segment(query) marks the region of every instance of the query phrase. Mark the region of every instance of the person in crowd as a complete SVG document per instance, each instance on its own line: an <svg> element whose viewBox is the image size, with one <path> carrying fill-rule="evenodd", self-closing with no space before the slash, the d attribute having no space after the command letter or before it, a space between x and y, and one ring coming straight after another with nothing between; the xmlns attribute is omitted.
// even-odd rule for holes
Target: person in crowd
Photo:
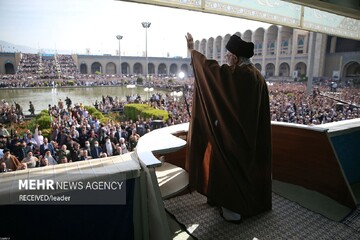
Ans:
<svg viewBox="0 0 360 240"><path fill-rule="evenodd" d="M91 129L89 132L89 136L88 140L90 143L90 144L92 148L95 144L95 142L99 143L99 141L98 137L95 133L94 129Z"/></svg>
<svg viewBox="0 0 360 240"><path fill-rule="evenodd" d="M121 137L119 142L119 146L120 146L122 150L121 149L122 154L128 153L129 152L128 150L128 146L126 142L125 138Z"/></svg>
<svg viewBox="0 0 360 240"><path fill-rule="evenodd" d="M10 137L10 135L8 131L3 124L0 124L0 137L6 137L4 138Z"/></svg>
<svg viewBox="0 0 360 240"><path fill-rule="evenodd" d="M48 165L54 165L58 164L58 162L52 154L50 149L47 149L45 152L43 159L46 159L48 163Z"/></svg>
<svg viewBox="0 0 360 240"><path fill-rule="evenodd" d="M123 153L122 154L122 149L120 145L116 145L116 146L115 150L114 155L122 155Z"/></svg>
<svg viewBox="0 0 360 240"><path fill-rule="evenodd" d="M28 151L27 156L20 162L23 163L27 164L27 168L34 168L38 166L39 164L39 160L38 158L34 156L32 151Z"/></svg>
<svg viewBox="0 0 360 240"><path fill-rule="evenodd" d="M82 149L88 152L87 153L90 157L91 155L91 146L89 141L85 141L85 147Z"/></svg>
<svg viewBox="0 0 360 240"><path fill-rule="evenodd" d="M115 136L115 132L111 129L110 131L109 138L112 143L116 145L120 142L118 140Z"/></svg>
<svg viewBox="0 0 360 240"><path fill-rule="evenodd" d="M139 136L142 136L146 133L145 124L141 123L143 122L136 121L136 131L138 135L139 133Z"/></svg>
<svg viewBox="0 0 360 240"><path fill-rule="evenodd" d="M76 161L78 158L78 152L80 148L80 145L77 143L75 138L71 138L70 134L69 136L68 134L67 139L66 146L69 151L70 156L69 159L73 160L71 161Z"/></svg>
<svg viewBox="0 0 360 240"><path fill-rule="evenodd" d="M26 154L28 151L37 152L39 148L36 148L38 147L34 144L32 143L34 142L29 142L28 144L27 142L26 150Z"/></svg>
<svg viewBox="0 0 360 240"><path fill-rule="evenodd" d="M22 107L21 107L19 103L15 102L14 101L16 108L16 112L19 116L23 117L24 116Z"/></svg>
<svg viewBox="0 0 360 240"><path fill-rule="evenodd" d="M55 155L55 151L54 147L51 142L50 144L48 141L48 139L46 136L43 140L43 144L41 145L40 146L40 155L44 156L46 151L50 151L51 155Z"/></svg>
<svg viewBox="0 0 360 240"><path fill-rule="evenodd" d="M53 123L51 127L51 130L49 138L51 138L48 140L52 141L56 141L58 136L60 133L59 125L55 123Z"/></svg>
<svg viewBox="0 0 360 240"><path fill-rule="evenodd" d="M188 140L188 148L186 160L186 167L189 173L189 183L191 188L206 196L211 204L220 207L220 214L227 221L238 223L244 218L248 218L266 211L271 210L272 193L271 180L271 133L269 95L267 85L264 78L254 65L250 59L254 54L254 43L242 40L238 35L232 35L226 45L226 64L220 66L215 60L209 60L199 52L195 50L192 35L188 33L186 37L188 49L191 53L192 63L195 77L194 86L195 90L192 108Z"/></svg>
<svg viewBox="0 0 360 240"><path fill-rule="evenodd" d="M29 111L31 115L35 115L35 108L32 102L30 100L29 105L29 110L27 111Z"/></svg>
<svg viewBox="0 0 360 240"><path fill-rule="evenodd" d="M80 156L80 161L87 160L91 159L92 158L88 155L88 151L86 150L81 150L80 153L81 153Z"/></svg>
<svg viewBox="0 0 360 240"><path fill-rule="evenodd" d="M0 173L7 172L11 171L11 169L8 169L5 162L0 162Z"/></svg>
<svg viewBox="0 0 360 240"><path fill-rule="evenodd" d="M67 135L68 137L66 130L67 132L66 127L63 127L59 132L57 136L56 141L61 146L67 143Z"/></svg>
<svg viewBox="0 0 360 240"><path fill-rule="evenodd" d="M7 169L11 169L11 171L13 171L17 170L21 163L20 162L17 157L11 154L9 149L4 149L3 152L4 154L2 158L0 159L0 163L5 163Z"/></svg>
<svg viewBox="0 0 360 240"><path fill-rule="evenodd" d="M59 109L62 110L64 109L64 101L61 99L59 99L58 104Z"/></svg>
<svg viewBox="0 0 360 240"><path fill-rule="evenodd" d="M3 155L3 151L5 148L9 148L8 147L7 141L8 142L7 138L0 138L0 159Z"/></svg>
<svg viewBox="0 0 360 240"><path fill-rule="evenodd" d="M36 143L36 146L39 147L43 144L44 144L44 135L43 137L42 132L43 131L39 130L39 125L36 125L36 127L34 131L33 137Z"/></svg>
<svg viewBox="0 0 360 240"><path fill-rule="evenodd" d="M137 133L136 129L133 129L131 136L129 137L129 141L130 151L134 151L135 147L136 148L138 141L140 137L141 136Z"/></svg>
<svg viewBox="0 0 360 240"><path fill-rule="evenodd" d="M78 141L80 134L78 130L77 130L75 125L72 125L70 128L70 137L76 140L77 141Z"/></svg>
<svg viewBox="0 0 360 240"><path fill-rule="evenodd" d="M17 131L15 131L15 132L12 139L11 139L9 144L9 148L11 152L15 152L15 149L18 144L20 144L20 140L21 140L19 137L19 135Z"/></svg>
<svg viewBox="0 0 360 240"><path fill-rule="evenodd" d="M30 131L29 129L24 137L24 140L26 143L27 144L31 143L31 145L37 146L37 142L35 138L34 137L34 136Z"/></svg>
<svg viewBox="0 0 360 240"><path fill-rule="evenodd" d="M70 98L66 97L65 102L67 106L68 109L70 109L72 104L72 100Z"/></svg>
<svg viewBox="0 0 360 240"><path fill-rule="evenodd" d="M68 158L66 156L62 156L60 160L59 164L65 164L69 162Z"/></svg>
<svg viewBox="0 0 360 240"><path fill-rule="evenodd" d="M107 154L107 156L111 156L115 155L116 147L115 143L112 142L110 138L111 137L106 137L105 140L105 142L103 146L103 152Z"/></svg>
<svg viewBox="0 0 360 240"><path fill-rule="evenodd" d="M118 124L116 127L116 132L115 130L114 137L117 139L118 143L121 137L121 128Z"/></svg>
<svg viewBox="0 0 360 240"><path fill-rule="evenodd" d="M67 148L67 145L63 144L60 149L57 150L56 155L59 163L63 157L66 157L67 160L70 160L71 159L70 152Z"/></svg>
<svg viewBox="0 0 360 240"><path fill-rule="evenodd" d="M78 141L81 147L83 148L85 147L85 143L88 142L89 136L88 134L85 126L82 126L81 128L81 132L79 134Z"/></svg>
<svg viewBox="0 0 360 240"><path fill-rule="evenodd" d="M103 151L102 147L99 146L99 142L98 141L94 141L94 147L91 148L91 155L92 159L95 159L100 157L100 155Z"/></svg>
<svg viewBox="0 0 360 240"><path fill-rule="evenodd" d="M70 153L71 159L73 162L81 160L80 159L81 152L80 145L80 144L73 140L73 145L71 149L70 148Z"/></svg>
<svg viewBox="0 0 360 240"><path fill-rule="evenodd" d="M39 156L39 160L40 164L39 167L43 167L48 166L50 165L48 159L44 157L41 155Z"/></svg>
<svg viewBox="0 0 360 240"><path fill-rule="evenodd" d="M121 128L121 133L120 138L124 138L126 141L129 137L129 134L127 130L126 129L126 128L122 123Z"/></svg>
<svg viewBox="0 0 360 240"><path fill-rule="evenodd" d="M19 161L21 161L27 156L27 152L29 149L27 147L27 143L23 140L21 140L15 144L14 147L14 151L13 151L15 156L16 156Z"/></svg>

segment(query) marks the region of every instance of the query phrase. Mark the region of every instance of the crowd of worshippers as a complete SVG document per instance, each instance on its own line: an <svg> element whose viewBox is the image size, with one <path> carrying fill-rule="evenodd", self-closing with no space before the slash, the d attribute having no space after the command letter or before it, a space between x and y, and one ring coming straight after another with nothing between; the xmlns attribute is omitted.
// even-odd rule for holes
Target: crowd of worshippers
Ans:
<svg viewBox="0 0 360 240"><path fill-rule="evenodd" d="M23 54L22 58L21 58L19 66L17 70L17 73L21 74L26 73L36 74L39 69L39 55L35 54Z"/></svg>
<svg viewBox="0 0 360 240"><path fill-rule="evenodd" d="M57 79L60 77L62 78L69 75L78 73L78 71L74 62L74 61L70 55L52 55L46 56L48 55L30 54L22 54L22 59L21 57L20 63L16 72L16 75L21 76L34 77L44 79Z"/></svg>
<svg viewBox="0 0 360 240"><path fill-rule="evenodd" d="M68 163L112 156L121 155L134 150L140 137L139 133L144 134L150 126L141 122L128 121L116 124L111 123L104 125L90 115L87 118L81 117L79 122L75 121L70 124L69 118L64 115L63 119L60 117L54 120L49 138L42 135L42 131L37 127L32 131L28 130L22 137L16 131L12 134L3 126L1 126L0 133L1 164L0 171L5 172L52 165Z"/></svg>
<svg viewBox="0 0 360 240"><path fill-rule="evenodd" d="M136 75L122 75L122 78L118 75L114 75L104 74L100 75L92 74L75 74L71 77L63 77L60 79L41 79L39 75L29 74L24 73L18 74L0 74L0 88L26 88L49 87L72 87L76 86L80 87L103 86L125 86L129 84L134 84L140 76ZM147 83L148 87L154 87L158 88L167 89L176 86L185 82L184 80L179 81L176 77L158 77L152 76L151 82Z"/></svg>
<svg viewBox="0 0 360 240"><path fill-rule="evenodd" d="M296 84L292 83L284 83L280 84L274 84L269 86L271 121L275 121L309 125L316 125L345 120L352 119L360 117L360 100L359 89L349 88L340 88L336 93L332 92L329 92L326 86L317 86L312 92L312 94L306 94L306 85L299 83Z"/></svg>
<svg viewBox="0 0 360 240"><path fill-rule="evenodd" d="M59 54L53 55L26 54L24 53L14 74L0 74L0 88L11 87L40 87L57 85L58 86L100 86L132 84L137 81L138 77L145 77L141 74L93 74L88 74L80 73L71 55L63 55ZM159 74L151 76L151 81L147 83L149 86L156 87L161 87L175 84L177 83L172 83L178 79L177 74L171 73L173 74ZM167 81L170 77L171 81L169 84Z"/></svg>
<svg viewBox="0 0 360 240"><path fill-rule="evenodd" d="M53 106L49 105L49 114L52 118L51 131L48 138L43 136L41 130L37 125L35 129L30 129L21 137L17 131L9 132L3 124L0 128L0 159L1 167L0 171L14 171L29 168L38 167L99 158L120 155L134 150L140 137L155 128L173 125L184 122L188 122L189 118L186 108L183 102L177 101L170 97L162 97L161 94L155 94L147 101L155 108L167 110L169 114L169 119L165 122L152 121L151 119L144 119L139 117L137 121L130 120L119 122L110 121L106 124L104 124L90 114L82 104L73 104L69 97L64 100L59 100L58 105ZM102 101L106 104L114 101L114 98L107 96L103 96Z"/></svg>
<svg viewBox="0 0 360 240"><path fill-rule="evenodd" d="M53 120L49 139L43 136L40 128L29 130L21 137L16 131L9 134L4 125L0 125L0 157L2 153L0 171L6 171L58 164L123 154L134 150L140 137L153 129L151 119L138 119L138 121L110 122L102 125L99 120L91 116L82 104L73 104L66 98L65 101L61 100L54 106L49 105L49 112ZM336 93L326 92L326 87L315 88L311 95L306 94L306 86L302 84L281 83L269 85L271 120L301 124L314 125L360 117L360 109L353 106L359 106L360 96L357 89L340 89ZM166 110L170 118L160 126L164 127L189 122L192 99L192 92L188 91L183 98L175 100L169 95L154 94L148 100L140 102L150 104L155 108ZM106 105L116 102L117 97L104 96L100 102ZM2 100L0 111L9 108L9 104ZM349 103L338 105L336 98ZM16 109L15 105L10 108Z"/></svg>
<svg viewBox="0 0 360 240"><path fill-rule="evenodd" d="M57 60L60 67L60 70L63 75L63 77L70 75L72 75L72 76L78 73L78 71L75 63L71 55L59 55L61 54L57 55Z"/></svg>
<svg viewBox="0 0 360 240"><path fill-rule="evenodd" d="M293 123L309 125L320 124L356 118L360 118L360 98L359 89L355 88L338 88L337 92L331 92L326 85L321 85L314 87L312 94L306 94L306 85L303 83L289 83L283 82L281 83L275 83L268 86L270 99L271 120L276 121ZM121 113L125 104L135 102L149 104L155 108L169 111L170 121L169 125L188 122L192 103L192 96L193 82L187 81L185 85L187 90L183 92L185 96L175 99L168 94L163 95L156 93L152 94L148 99L143 99L137 95L131 95L127 96L125 101L121 98L117 96L108 96L104 97L100 100L95 100L94 105L99 111L106 112L117 111ZM18 123L24 119L23 108L17 103L0 100L0 121L5 122ZM60 100L59 104L64 101Z"/></svg>
<svg viewBox="0 0 360 240"><path fill-rule="evenodd" d="M0 102L0 121L6 123L6 122L15 123L21 122L24 118L24 116L23 109L19 103L15 102L12 103L7 101L4 99L3 98Z"/></svg>

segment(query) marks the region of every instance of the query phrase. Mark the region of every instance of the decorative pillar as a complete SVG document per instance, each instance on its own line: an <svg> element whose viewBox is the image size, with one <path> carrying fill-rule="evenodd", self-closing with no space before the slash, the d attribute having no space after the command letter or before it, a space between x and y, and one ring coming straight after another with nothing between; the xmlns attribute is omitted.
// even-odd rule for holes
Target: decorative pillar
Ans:
<svg viewBox="0 0 360 240"><path fill-rule="evenodd" d="M276 45L276 49L275 54L276 52L275 68L275 76L279 77L279 61L281 45L281 37L282 35L280 29L278 29Z"/></svg>

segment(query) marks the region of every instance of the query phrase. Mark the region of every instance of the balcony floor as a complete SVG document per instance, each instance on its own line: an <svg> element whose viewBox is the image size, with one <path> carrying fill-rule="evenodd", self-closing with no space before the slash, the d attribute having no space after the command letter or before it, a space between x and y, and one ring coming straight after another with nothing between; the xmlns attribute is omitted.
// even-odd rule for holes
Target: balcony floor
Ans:
<svg viewBox="0 0 360 240"><path fill-rule="evenodd" d="M302 206L298 203L287 199L273 192L272 196L273 202L272 210L249 219L244 220L240 225L225 222L220 216L218 208L209 206L206 202L207 198L197 192L193 192L164 201L165 207L168 212L168 218L173 235L173 239L203 239L207 240L212 239L256 239L263 240L267 239L271 240L276 239L360 239L360 206L340 221L335 221L323 215L310 210ZM181 226L186 226L186 230ZM176 220L171 216L175 216Z"/></svg>

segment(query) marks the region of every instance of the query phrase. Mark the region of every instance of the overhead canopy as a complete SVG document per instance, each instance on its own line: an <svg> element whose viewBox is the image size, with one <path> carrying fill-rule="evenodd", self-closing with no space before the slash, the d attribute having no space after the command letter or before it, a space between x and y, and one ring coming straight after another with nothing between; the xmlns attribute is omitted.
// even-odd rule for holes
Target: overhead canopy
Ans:
<svg viewBox="0 0 360 240"><path fill-rule="evenodd" d="M291 0L287 1L273 0L204 0L120 0L122 1L133 2L184 9L235 17L270 23L295 28L302 29L314 32L318 32L350 39L360 40L360 9L358 0L352 1L353 0L341 1L332 0L312 1L301 1Z"/></svg>

